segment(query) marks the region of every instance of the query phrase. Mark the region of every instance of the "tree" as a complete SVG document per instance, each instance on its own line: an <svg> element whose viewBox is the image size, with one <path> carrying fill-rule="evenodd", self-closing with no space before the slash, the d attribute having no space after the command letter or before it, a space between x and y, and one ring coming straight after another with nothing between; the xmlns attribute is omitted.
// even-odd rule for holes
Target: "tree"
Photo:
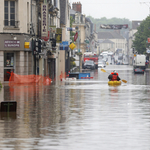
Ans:
<svg viewBox="0 0 150 150"><path fill-rule="evenodd" d="M149 16L144 20L143 20L139 27L136 29L138 30L135 34L135 40L134 38L132 47L134 47L139 54L144 54L146 52L147 42L147 38L149 38L150 36L150 16Z"/></svg>
<svg viewBox="0 0 150 150"><path fill-rule="evenodd" d="M72 41L73 43L74 39L75 32L71 31L70 32L70 38ZM74 20L72 16L70 16L70 26L72 29L72 23L73 25Z"/></svg>

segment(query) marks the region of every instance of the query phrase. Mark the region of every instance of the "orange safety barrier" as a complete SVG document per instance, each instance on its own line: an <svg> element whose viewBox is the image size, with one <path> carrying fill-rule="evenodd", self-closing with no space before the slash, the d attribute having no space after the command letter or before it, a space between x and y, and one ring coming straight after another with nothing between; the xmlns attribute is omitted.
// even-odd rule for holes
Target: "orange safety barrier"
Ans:
<svg viewBox="0 0 150 150"><path fill-rule="evenodd" d="M50 85L52 80L47 76L45 77L41 75L33 75L35 74L31 75L19 75L12 72L10 74L9 82L9 86L15 85L18 84L31 84L35 83L34 84L36 83L46 85Z"/></svg>
<svg viewBox="0 0 150 150"><path fill-rule="evenodd" d="M60 78L61 82L63 78L66 79L67 75L65 71L64 75L61 71Z"/></svg>

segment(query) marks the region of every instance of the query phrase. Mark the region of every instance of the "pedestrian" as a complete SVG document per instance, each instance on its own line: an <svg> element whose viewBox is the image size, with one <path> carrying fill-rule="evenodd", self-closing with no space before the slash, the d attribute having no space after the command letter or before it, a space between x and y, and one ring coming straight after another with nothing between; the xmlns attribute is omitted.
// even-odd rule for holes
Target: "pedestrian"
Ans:
<svg viewBox="0 0 150 150"><path fill-rule="evenodd" d="M114 70L112 73L111 71L111 73L108 77L109 81L120 81L121 80L118 73Z"/></svg>

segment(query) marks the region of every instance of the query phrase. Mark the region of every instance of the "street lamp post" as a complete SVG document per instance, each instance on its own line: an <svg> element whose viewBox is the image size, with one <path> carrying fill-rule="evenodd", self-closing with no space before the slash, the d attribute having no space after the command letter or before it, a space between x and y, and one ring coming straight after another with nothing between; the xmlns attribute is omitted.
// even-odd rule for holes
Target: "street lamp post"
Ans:
<svg viewBox="0 0 150 150"><path fill-rule="evenodd" d="M77 45L78 49L78 53L80 53L80 49L79 44L80 41L79 36L79 30L78 26L76 26L77 34L78 34ZM80 66L81 56L79 54L79 73L80 71Z"/></svg>
<svg viewBox="0 0 150 150"><path fill-rule="evenodd" d="M149 8L149 16L150 14L150 5L147 4L150 4L150 2L140 2L140 4L144 4L148 6Z"/></svg>

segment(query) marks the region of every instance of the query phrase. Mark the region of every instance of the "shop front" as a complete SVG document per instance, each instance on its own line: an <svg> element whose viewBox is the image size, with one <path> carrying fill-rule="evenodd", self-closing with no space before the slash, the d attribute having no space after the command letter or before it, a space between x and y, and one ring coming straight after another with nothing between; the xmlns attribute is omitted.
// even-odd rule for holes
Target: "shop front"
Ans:
<svg viewBox="0 0 150 150"><path fill-rule="evenodd" d="M32 52L29 47L27 48L25 48L25 42L27 39L28 38L21 34L14 35L12 34L0 34L0 42L1 40L0 49L0 71L1 69L0 76L0 80L2 83L5 82L9 81L10 76L11 72L13 72L19 74L28 74L32 72L32 67L30 67L32 63Z"/></svg>

